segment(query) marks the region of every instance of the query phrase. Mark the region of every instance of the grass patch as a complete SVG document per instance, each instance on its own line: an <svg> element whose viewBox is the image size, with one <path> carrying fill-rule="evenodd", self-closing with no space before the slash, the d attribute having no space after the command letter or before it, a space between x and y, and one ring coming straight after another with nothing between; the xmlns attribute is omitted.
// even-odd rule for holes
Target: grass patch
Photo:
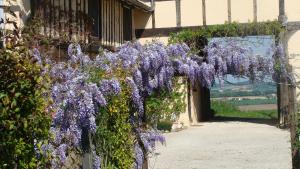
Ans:
<svg viewBox="0 0 300 169"><path fill-rule="evenodd" d="M230 117L245 118L249 118L268 119L277 119L277 110L268 110L250 111L241 111L234 105L230 103L222 101L212 101L211 106L212 109L214 110L215 116L220 117Z"/></svg>

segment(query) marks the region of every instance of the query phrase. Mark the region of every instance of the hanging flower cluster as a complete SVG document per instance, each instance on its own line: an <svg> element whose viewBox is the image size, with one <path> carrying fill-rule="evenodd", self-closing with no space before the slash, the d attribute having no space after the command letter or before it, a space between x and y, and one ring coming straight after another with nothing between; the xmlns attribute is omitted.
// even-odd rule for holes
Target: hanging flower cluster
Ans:
<svg viewBox="0 0 300 169"><path fill-rule="evenodd" d="M146 159L144 151L149 152L153 152L155 149L155 144L156 142L160 142L161 144L165 144L166 141L164 137L160 133L155 130L150 130L146 131L141 131L140 134L140 141L141 141L143 145L136 143L134 148L135 150L135 158L136 156L135 163L135 168L138 169L142 169L143 164L145 157Z"/></svg>
<svg viewBox="0 0 300 169"><path fill-rule="evenodd" d="M253 81L257 80L262 79L267 75L274 75L274 69L275 59L272 57L267 57L258 55L254 55L252 49L248 47L243 46L240 42L234 39L227 39L226 41L218 39L212 39L205 49L207 53L207 59L209 64L213 66L215 70L215 74L219 79L222 85L225 74L229 74L237 76L244 76L248 77ZM280 50L280 46L277 47L272 45L271 49L273 53L270 53L271 56L274 56L274 49L276 53L276 51ZM282 52L279 56L284 56Z"/></svg>
<svg viewBox="0 0 300 169"><path fill-rule="evenodd" d="M253 56L251 50L238 45L237 43L231 42L225 46L221 41L213 41L206 47L207 57L203 59L192 53L186 44L173 44L166 46L161 43L157 42L150 43L143 46L139 43L126 43L120 47L117 52L103 51L93 60L82 52L79 44L71 44L68 49L69 61L65 63L52 63L51 75L55 82L52 87L53 109L57 111L54 115L51 131L54 136L53 141L48 145L44 145L44 150L51 150L53 160L52 167L56 168L63 165L67 158L68 151L72 149L81 149L81 139L84 128L92 134L96 132L97 126L95 121L99 108L104 107L108 104L108 96L117 96L123 90L121 84L125 83L130 88L131 94L131 100L134 113L134 117L128 117L137 137L140 141L135 144L136 168L141 168L143 160L146 154L154 150L154 144L156 141L165 142L164 138L154 129L145 129L142 124L145 110L144 105L144 99L154 91L163 90L161 89L171 90L172 86L172 78L177 75L187 76L194 85L197 80L204 86L208 88L212 86L216 75L220 80L227 74L248 76L255 79L259 71L270 74L273 73L273 60L260 57ZM102 78L99 82L91 82L90 70L100 70ZM100 168L100 157L93 151L95 161L94 168ZM125 77L117 74L118 70L125 72Z"/></svg>

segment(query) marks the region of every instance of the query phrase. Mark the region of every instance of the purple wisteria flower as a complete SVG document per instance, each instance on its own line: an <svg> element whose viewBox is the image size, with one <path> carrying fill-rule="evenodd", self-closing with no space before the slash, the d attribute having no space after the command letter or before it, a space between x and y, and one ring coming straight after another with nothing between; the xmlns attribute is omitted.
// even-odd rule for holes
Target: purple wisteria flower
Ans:
<svg viewBox="0 0 300 169"><path fill-rule="evenodd" d="M73 43L69 45L68 48L68 55L70 58L70 59L73 63L77 63L79 60L80 62L80 60L82 56L82 52L81 48L79 44L78 44Z"/></svg>
<svg viewBox="0 0 300 169"><path fill-rule="evenodd" d="M119 95L121 91L121 87L119 82L114 77L113 79L107 80L108 79L101 80L100 84L99 85L100 90L105 96L112 95Z"/></svg>
<svg viewBox="0 0 300 169"><path fill-rule="evenodd" d="M134 147L135 157L135 164L134 168L137 169L142 169L143 164L144 160L144 155L142 150L139 144L137 142Z"/></svg>
<svg viewBox="0 0 300 169"><path fill-rule="evenodd" d="M158 91L164 89L172 90L172 79L177 73L188 78L194 86L198 81L205 87L212 87L216 76L222 82L223 78L228 74L232 74L238 76L247 76L254 80L260 75L265 74L274 74L274 68L276 59L283 63L279 71L288 75L286 68L283 49L279 47L271 51L280 58L263 58L258 56L254 56L251 50L238 44L233 40L228 39L225 43L217 39L213 39L205 49L207 56L202 58L192 53L189 47L183 43L166 46L159 42L155 42L143 45L137 42L133 43L128 42L119 47L117 52L102 51L95 59L91 59L88 55L83 54L78 44L71 44L68 49L68 54L71 60L66 63L52 63L50 74L54 82L52 86L52 94L53 104L51 106L55 112L50 132L53 136L52 145L49 144L52 150L53 159L52 164L52 168L60 168L62 163L66 161L69 149L80 149L82 133L84 128L93 134L97 131L96 118L100 108L107 106L110 96L116 96L120 94L122 90L120 82L124 80L113 73L123 73L127 76L126 83L130 89L132 106L139 113L137 118L134 113L129 118L133 128L138 131L137 135L141 138L142 143L135 143L136 168L141 168L145 154L153 152L155 148L155 142L165 143L165 138L155 130L141 128L142 120L144 116L144 100L154 91ZM99 70L104 74L100 81L96 83L91 82L90 74L89 70ZM100 157L94 152L94 168L100 168ZM143 150L139 144L143 144L147 152L143 152ZM34 55L39 55L36 51Z"/></svg>
<svg viewBox="0 0 300 169"><path fill-rule="evenodd" d="M136 47L131 44L133 43L128 42L124 44L119 48L118 57L120 57L122 60L124 69L125 68L129 68L133 66L136 62L136 61L138 58L139 51L135 48Z"/></svg>
<svg viewBox="0 0 300 169"><path fill-rule="evenodd" d="M135 71L134 71L133 75L133 79L135 83L136 83L139 88L142 88L143 86L143 79L141 71L138 69Z"/></svg>
<svg viewBox="0 0 300 169"><path fill-rule="evenodd" d="M95 151L95 150L92 151L93 157L93 169L100 169L101 167L101 160L100 156L97 155Z"/></svg>
<svg viewBox="0 0 300 169"><path fill-rule="evenodd" d="M139 116L142 117L144 112L143 99L140 95L139 90L137 86L132 78L126 78L126 81L129 86L130 86L131 90L131 97L135 107L139 113Z"/></svg>

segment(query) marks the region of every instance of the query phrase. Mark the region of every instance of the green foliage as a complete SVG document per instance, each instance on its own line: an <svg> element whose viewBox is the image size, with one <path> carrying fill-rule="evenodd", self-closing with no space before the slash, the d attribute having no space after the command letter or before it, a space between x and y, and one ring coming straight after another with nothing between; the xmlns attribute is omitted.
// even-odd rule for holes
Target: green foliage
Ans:
<svg viewBox="0 0 300 169"><path fill-rule="evenodd" d="M172 129L172 125L174 124L170 121L160 121L159 123L158 121L157 128L158 130L167 131L171 131Z"/></svg>
<svg viewBox="0 0 300 169"><path fill-rule="evenodd" d="M234 105L224 101L212 101L211 103L211 107L213 110L215 114L215 116L228 117L247 118L252 118L269 119L277 119L277 110L272 110L254 111L241 111Z"/></svg>
<svg viewBox="0 0 300 169"><path fill-rule="evenodd" d="M106 168L123 168L128 169L132 167L133 163L133 139L131 126L128 118L130 114L130 110L128 101L130 94L123 90L120 96L112 96L107 107L101 108L98 116L97 117L97 131L95 135L94 140L96 147L97 151L101 154L103 159L102 164L105 166L112 166Z"/></svg>
<svg viewBox="0 0 300 169"><path fill-rule="evenodd" d="M14 51L0 51L0 68L1 72L0 77L0 144L0 168L36 168L41 163L42 159L37 159L36 152L34 149L34 141L37 141L37 149L41 142L47 138L51 120L51 114L47 111L50 101L45 97L48 93L49 84L49 79L47 75L41 75L41 67L34 63L32 63L27 50L19 50L15 49Z"/></svg>
<svg viewBox="0 0 300 169"><path fill-rule="evenodd" d="M177 119L180 113L184 112L186 107L185 100L185 90L180 89L185 81L186 80L179 79L178 77L173 79L173 87L172 91L161 90L158 92L154 92L151 96L147 98L146 103L146 108L147 120L148 124L154 126L161 120L173 121Z"/></svg>
<svg viewBox="0 0 300 169"><path fill-rule="evenodd" d="M296 118L297 116L296 123L296 134L298 137L299 138L300 134L300 118L298 113L297 115ZM296 139L295 143L296 141L295 145L296 144L295 146L299 149L297 150L300 150L300 139L297 139ZM300 159L300 152L298 154Z"/></svg>
<svg viewBox="0 0 300 169"><path fill-rule="evenodd" d="M283 26L277 21L268 21L270 22L266 22L260 23L255 22L244 24L240 24L235 22L233 23L227 23L220 25L218 25L204 26L195 31L191 30L184 30L178 33L174 33L170 35L169 43L184 42L185 42L189 43L191 47L195 46L198 39L202 37L208 38L219 37L241 37L255 35L274 35L277 41L279 37L280 32L284 31Z"/></svg>
<svg viewBox="0 0 300 169"><path fill-rule="evenodd" d="M97 69L93 70L89 70L91 76L90 80L93 82L99 82L100 79L111 78L112 75L120 81L122 90L119 96L108 96L107 101L108 105L105 107L100 107L100 109L96 119L97 129L96 133L93 137L93 141L96 149L97 154L101 155L101 164L102 168L109 169L130 169L133 167L134 159L134 153L133 149L134 145L134 136L132 131L132 127L129 121L129 118L132 112L130 98L131 94L130 91L130 87L126 84L125 80L127 76L126 70L119 68L115 68L117 69L113 69L112 74L106 74L101 70Z"/></svg>

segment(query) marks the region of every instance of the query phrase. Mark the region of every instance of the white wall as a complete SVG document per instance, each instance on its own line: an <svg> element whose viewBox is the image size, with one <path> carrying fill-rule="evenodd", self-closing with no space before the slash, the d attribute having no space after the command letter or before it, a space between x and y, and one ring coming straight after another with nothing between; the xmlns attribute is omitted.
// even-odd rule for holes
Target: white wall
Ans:
<svg viewBox="0 0 300 169"><path fill-rule="evenodd" d="M300 0L285 0L285 8L286 14L288 18L288 21L300 21Z"/></svg>
<svg viewBox="0 0 300 169"><path fill-rule="evenodd" d="M227 0L207 0L206 3L206 23L207 25L224 24L228 19Z"/></svg>
<svg viewBox="0 0 300 169"><path fill-rule="evenodd" d="M202 1L198 0L181 0L181 25L184 26L196 26L203 25L202 7Z"/></svg>
<svg viewBox="0 0 300 169"><path fill-rule="evenodd" d="M175 1L158 1L156 2L155 3L155 20L156 28L169 27L175 27L176 25L176 8Z"/></svg>
<svg viewBox="0 0 300 169"><path fill-rule="evenodd" d="M295 31L297 32L293 32L288 40L288 42L287 51L289 59L289 63L292 67L293 68L293 72L296 78L296 81L299 82L300 80L300 31ZM296 91L298 95L297 100L300 101L300 88L296 88L298 89Z"/></svg>
<svg viewBox="0 0 300 169"><path fill-rule="evenodd" d="M12 21L16 21L18 26L21 27L23 27L26 21L30 15L31 10L30 7L30 1L28 0L16 0L15 2L11 0L12 1L7 0L3 0L4 4L4 5L11 6L11 10L14 11L17 16L17 18L13 17L14 16L6 12L5 14L5 18L9 18ZM5 24L5 29L11 30L14 28L12 24Z"/></svg>

